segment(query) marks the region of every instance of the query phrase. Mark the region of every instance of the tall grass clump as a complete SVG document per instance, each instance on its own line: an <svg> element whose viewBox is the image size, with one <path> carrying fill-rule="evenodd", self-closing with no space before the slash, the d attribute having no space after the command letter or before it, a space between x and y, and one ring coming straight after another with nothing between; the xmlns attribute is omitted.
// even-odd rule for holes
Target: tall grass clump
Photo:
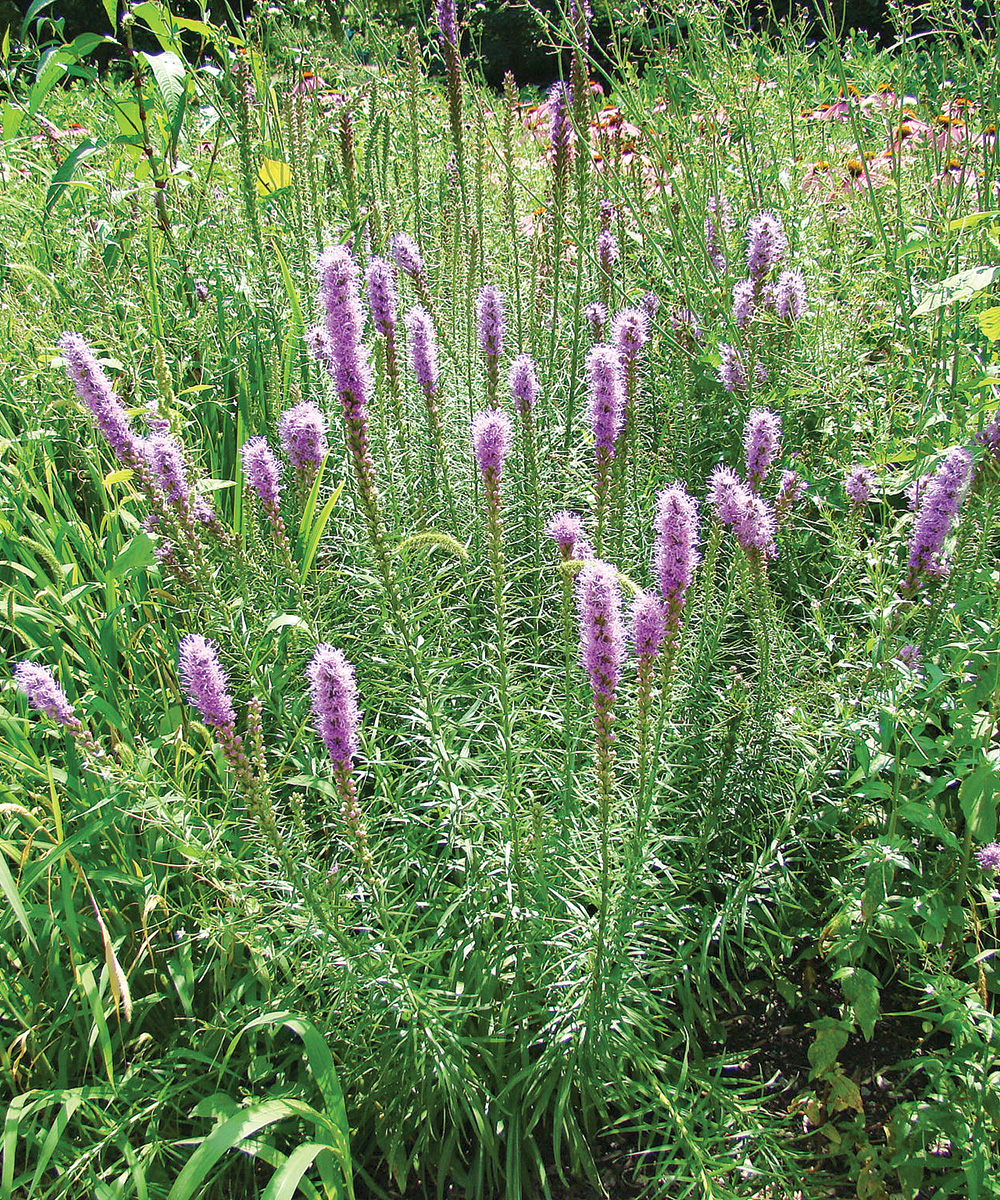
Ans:
<svg viewBox="0 0 1000 1200"><path fill-rule="evenodd" d="M546 19L569 76L541 92L482 86L475 12L441 0L428 27L404 32L359 10L330 25L289 8L258 10L240 33L144 4L122 19L127 75L91 66L98 35L62 45L58 24L30 20L2 51L0 473L5 691L0 717L0 1070L4 1078L0 1200L65 1197L532 1196L772 1197L993 1196L997 1174L997 797L1000 696L997 373L1000 185L993 17L935 4L887 50L838 29L831 9L815 41L795 18L756 34L735 10L646 8L619 15L603 48L587 4Z"/></svg>

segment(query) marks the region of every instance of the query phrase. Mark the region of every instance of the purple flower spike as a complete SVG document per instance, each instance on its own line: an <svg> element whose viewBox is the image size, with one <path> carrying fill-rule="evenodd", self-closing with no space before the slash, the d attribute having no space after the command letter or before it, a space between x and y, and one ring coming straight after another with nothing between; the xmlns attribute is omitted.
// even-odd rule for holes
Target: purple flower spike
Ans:
<svg viewBox="0 0 1000 1200"><path fill-rule="evenodd" d="M197 634L189 634L179 642L178 674L187 702L198 711L203 721L212 728L231 732L235 727L235 712L228 691L227 677L220 664L214 643Z"/></svg>
<svg viewBox="0 0 1000 1200"><path fill-rule="evenodd" d="M503 296L499 289L492 285L487 285L480 289L476 304L479 348L489 358L499 358L503 351L505 326Z"/></svg>
<svg viewBox="0 0 1000 1200"><path fill-rule="evenodd" d="M357 701L357 688L353 669L341 650L323 642L317 646L306 672L310 687L311 706L317 732L323 741L334 767L343 772L350 773L358 749L358 733L360 717Z"/></svg>
<svg viewBox="0 0 1000 1200"><path fill-rule="evenodd" d="M661 600L652 593L643 592L635 597L631 607L632 635L636 653L641 658L653 658L658 655L667 632L668 619L666 610Z"/></svg>
<svg viewBox="0 0 1000 1200"><path fill-rule="evenodd" d="M782 474L779 488L775 503L775 509L776 517L779 521L783 519L805 494L808 485L798 472L794 470L784 470Z"/></svg>
<svg viewBox="0 0 1000 1200"><path fill-rule="evenodd" d="M941 559L942 548L961 505L962 499L971 474L972 460L967 450L957 446L950 449L922 495L914 523L908 566L907 590L914 591L919 584L921 572L942 577L947 575L950 568L948 562Z"/></svg>
<svg viewBox="0 0 1000 1200"><path fill-rule="evenodd" d="M366 273L366 286L368 299L376 329L387 337L396 329L397 299L395 277L392 266L383 258L375 257L369 261Z"/></svg>
<svg viewBox="0 0 1000 1200"><path fill-rule="evenodd" d="M419 385L427 396L433 396L437 388L440 374L435 333L431 315L423 307L415 306L406 315L404 319L410 342L410 350L412 365Z"/></svg>
<svg viewBox="0 0 1000 1200"><path fill-rule="evenodd" d="M640 302L641 306L646 313L651 323L656 317L661 304L661 300L656 294L651 291L647 291L643 296Z"/></svg>
<svg viewBox="0 0 1000 1200"><path fill-rule="evenodd" d="M661 492L657 500L654 524L657 534L654 544L654 570L661 595L669 607L673 626L682 608L700 558L698 551L698 504L679 484L674 484Z"/></svg>
<svg viewBox="0 0 1000 1200"><path fill-rule="evenodd" d="M406 233L398 233L393 236L391 245L394 260L399 271L414 279L423 278L425 271L425 265L416 243Z"/></svg>
<svg viewBox="0 0 1000 1200"><path fill-rule="evenodd" d="M579 552L579 548L586 545L582 518L576 514L565 510L556 514L546 527L545 533L557 542L563 560L567 561L590 556Z"/></svg>
<svg viewBox="0 0 1000 1200"><path fill-rule="evenodd" d="M585 312L585 316L592 335L598 341L603 338L604 330L608 317L607 309L604 304L598 301L594 301L587 305Z"/></svg>
<svg viewBox="0 0 1000 1200"><path fill-rule="evenodd" d="M509 370L508 380L511 396L517 413L524 419L533 409L539 396L539 388L534 361L528 354L522 354L515 358Z"/></svg>
<svg viewBox="0 0 1000 1200"><path fill-rule="evenodd" d="M591 559L583 565L577 580L577 602L581 624L581 657L583 665L588 674L595 697L602 697L606 709L613 700L620 678L620 669L624 651L625 633L621 617L621 594L617 574L613 567L599 559Z"/></svg>
<svg viewBox="0 0 1000 1200"><path fill-rule="evenodd" d="M263 437L255 437L248 440L241 449L243 472L249 485L254 491L269 514L276 513L279 507L281 489L278 480L283 469Z"/></svg>
<svg viewBox="0 0 1000 1200"><path fill-rule="evenodd" d="M743 549L750 554L758 556L762 559L777 557L776 534L776 521L772 510L759 496L748 492L746 505L733 526L736 537Z"/></svg>
<svg viewBox="0 0 1000 1200"><path fill-rule="evenodd" d="M151 472L168 503L186 506L190 498L190 489L187 479L187 474L182 445L173 437L164 433L154 433L144 441L145 458Z"/></svg>
<svg viewBox="0 0 1000 1200"><path fill-rule="evenodd" d="M499 481L505 460L510 450L513 434L513 427L510 417L501 410L490 410L474 414L471 430L473 447L478 467L484 479L488 482L492 480Z"/></svg>
<svg viewBox="0 0 1000 1200"><path fill-rule="evenodd" d="M58 345L66 364L66 370L80 400L85 404L118 460L127 466L135 466L142 460L141 441L132 431L127 413L115 396L112 385L82 336L76 333L66 332L60 339Z"/></svg>
<svg viewBox="0 0 1000 1200"><path fill-rule="evenodd" d="M763 483L780 448L781 440L781 421L778 415L766 409L758 409L751 412L746 420L744 439L747 479L755 490Z"/></svg>
<svg viewBox="0 0 1000 1200"><path fill-rule="evenodd" d="M806 286L805 279L801 271L789 271L780 273L774 292L774 307L779 317L787 321L794 321L802 316L806 307Z"/></svg>
<svg viewBox="0 0 1000 1200"><path fill-rule="evenodd" d="M984 447L988 455L1000 460L1000 420L995 419L984 427L982 431L975 436L975 442Z"/></svg>
<svg viewBox="0 0 1000 1200"><path fill-rule="evenodd" d="M564 183L571 154L571 138L572 132L569 117L569 88L565 82L557 82L549 89L548 98L551 114L551 124L550 141L552 158L556 175Z"/></svg>
<svg viewBox="0 0 1000 1200"><path fill-rule="evenodd" d="M724 343L719 346L721 360L719 368L719 378L726 390L730 392L746 390L747 384L746 376L742 361L738 352L733 346Z"/></svg>
<svg viewBox="0 0 1000 1200"><path fill-rule="evenodd" d="M332 360L332 350L329 336L325 328L319 324L309 328L304 335L308 351L313 359L332 373L333 369Z"/></svg>
<svg viewBox="0 0 1000 1200"><path fill-rule="evenodd" d="M756 288L753 280L740 280L733 287L733 312L734 320L738 328L745 329L753 315L756 302Z"/></svg>
<svg viewBox="0 0 1000 1200"><path fill-rule="evenodd" d="M29 661L24 661L15 665L12 672L14 681L18 689L27 699L30 706L67 728L74 731L80 728L81 723L75 714L74 709L48 667Z"/></svg>
<svg viewBox="0 0 1000 1200"><path fill-rule="evenodd" d="M329 340L330 372L334 380L346 420L366 420L368 399L371 389L371 372L362 343L363 318L358 283L359 270L346 246L340 245L321 253L317 268L320 286L320 299L325 311L326 332Z"/></svg>
<svg viewBox="0 0 1000 1200"><path fill-rule="evenodd" d="M634 363L649 340L649 317L643 309L630 308L622 310L612 321L611 341L625 364Z"/></svg>
<svg viewBox="0 0 1000 1200"><path fill-rule="evenodd" d="M327 451L327 420L317 406L309 401L304 401L282 413L278 423L278 433L284 451L294 470L311 477L322 463Z"/></svg>
<svg viewBox="0 0 1000 1200"><path fill-rule="evenodd" d="M717 519L725 525L733 525L745 507L749 497L748 490L733 470L725 465L719 464L712 472L709 478L708 501L713 508Z"/></svg>
<svg viewBox="0 0 1000 1200"><path fill-rule="evenodd" d="M759 214L750 221L748 231L747 263L751 276L756 280L761 279L764 274L776 267L787 249L788 243L780 221L776 215L768 210Z"/></svg>
<svg viewBox="0 0 1000 1200"><path fill-rule="evenodd" d="M983 871L995 871L1000 869L1000 843L993 842L980 847L975 853L976 860Z"/></svg>
<svg viewBox="0 0 1000 1200"><path fill-rule="evenodd" d="M859 508L869 501L875 482L874 474L870 469L863 467L854 467L847 475L844 482L844 490L849 499L852 511Z"/></svg>
<svg viewBox="0 0 1000 1200"><path fill-rule="evenodd" d="M458 38L457 29L457 9L455 0L437 0L435 8L435 18L439 31L443 49L456 47Z"/></svg>
<svg viewBox="0 0 1000 1200"><path fill-rule="evenodd" d="M596 246L600 266L603 271L610 274L614 266L618 263L620 256L616 238L610 229L605 229L598 234Z"/></svg>
<svg viewBox="0 0 1000 1200"><path fill-rule="evenodd" d="M587 353L586 362L589 384L589 417L598 456L608 460L614 457L616 442L621 432L624 415L624 393L622 364L620 354L608 345L598 344Z"/></svg>

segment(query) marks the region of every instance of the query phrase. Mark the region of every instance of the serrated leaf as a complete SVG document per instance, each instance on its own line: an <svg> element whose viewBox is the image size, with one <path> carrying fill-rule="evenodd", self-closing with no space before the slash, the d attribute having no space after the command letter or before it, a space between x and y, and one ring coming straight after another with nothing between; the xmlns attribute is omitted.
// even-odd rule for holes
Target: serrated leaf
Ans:
<svg viewBox="0 0 1000 1200"><path fill-rule="evenodd" d="M871 1040L876 1022L880 1014L880 995L877 979L865 969L848 967L837 974L845 997L852 1010L856 1022L867 1042Z"/></svg>
<svg viewBox="0 0 1000 1200"><path fill-rule="evenodd" d="M265 158L262 162L257 175L256 185L258 196L268 196L279 190L290 186L292 175L291 171L287 164L281 161Z"/></svg>
<svg viewBox="0 0 1000 1200"><path fill-rule="evenodd" d="M992 342L1000 340L1000 306L994 306L981 312L978 317L980 328L984 335Z"/></svg>
<svg viewBox="0 0 1000 1200"><path fill-rule="evenodd" d="M913 316L918 317L930 315L951 304L968 301L988 289L1000 272L1000 266L985 267L981 266L962 271L928 287L920 302L913 311Z"/></svg>

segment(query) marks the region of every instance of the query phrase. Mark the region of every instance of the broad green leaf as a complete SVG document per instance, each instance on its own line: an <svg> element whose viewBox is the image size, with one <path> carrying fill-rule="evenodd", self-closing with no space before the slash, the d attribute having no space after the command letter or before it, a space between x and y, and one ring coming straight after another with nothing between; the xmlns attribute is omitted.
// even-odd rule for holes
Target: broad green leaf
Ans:
<svg viewBox="0 0 1000 1200"><path fill-rule="evenodd" d="M12 139L17 136L24 117L24 110L13 107L8 101L4 101L0 107L0 124L2 124L2 136L5 141Z"/></svg>
<svg viewBox="0 0 1000 1200"><path fill-rule="evenodd" d="M291 1200L298 1195L300 1190L308 1190L309 1195L319 1195L303 1175L323 1153L334 1157L330 1147L320 1143L308 1142L298 1146L290 1153L285 1161L275 1172L261 1196L261 1200ZM335 1194L342 1195L342 1188Z"/></svg>
<svg viewBox="0 0 1000 1200"><path fill-rule="evenodd" d="M291 171L287 164L281 161L265 158L262 162L257 175L256 186L259 196L267 196L290 185L292 176Z"/></svg>
<svg viewBox="0 0 1000 1200"><path fill-rule="evenodd" d="M978 765L964 778L959 791L960 806L974 841L986 843L994 840L997 826L997 806L994 797L1000 774L993 764L986 762Z"/></svg>
<svg viewBox="0 0 1000 1200"><path fill-rule="evenodd" d="M845 998L852 1009L855 1020L867 1041L871 1040L880 1011L880 996L878 982L874 976L865 969L848 967L837 973Z"/></svg>
<svg viewBox="0 0 1000 1200"><path fill-rule="evenodd" d="M165 23L158 5L150 0L146 0L131 9L132 14L144 23L154 35L164 51L175 52L176 39Z"/></svg>
<svg viewBox="0 0 1000 1200"><path fill-rule="evenodd" d="M149 65L156 81L164 107L170 121L174 120L185 95L187 80L187 72L184 62L172 51L165 51L159 54L142 53Z"/></svg>
<svg viewBox="0 0 1000 1200"><path fill-rule="evenodd" d="M830 1089L827 1103L830 1110L834 1113L852 1109L860 1113L864 1112L864 1106L858 1085L846 1075L839 1071L830 1077Z"/></svg>
<svg viewBox="0 0 1000 1200"><path fill-rule="evenodd" d="M1000 210L992 210L973 213L961 218L950 221L947 226L948 231L964 231L968 229L974 228L985 221L1000 216Z"/></svg>
<svg viewBox="0 0 1000 1200"><path fill-rule="evenodd" d="M36 950L38 949L27 914L21 902L17 887L4 855L0 852L0 889L6 897L11 909L24 931L32 947Z"/></svg>
<svg viewBox="0 0 1000 1200"><path fill-rule="evenodd" d="M114 108L114 113L116 121L123 134L127 136L141 135L142 129L139 106L137 102L130 100L115 101Z"/></svg>
<svg viewBox="0 0 1000 1200"><path fill-rule="evenodd" d="M117 28L117 20L118 0L101 0L111 27L114 32Z"/></svg>
<svg viewBox="0 0 1000 1200"><path fill-rule="evenodd" d="M52 52L42 59L37 70L35 82L30 88L28 96L28 110L29 116L34 116L45 97L52 88L63 76L66 72L68 64L61 51L57 50Z"/></svg>
<svg viewBox="0 0 1000 1200"><path fill-rule="evenodd" d="M0 43L0 57L6 65L9 57L10 39L10 26L8 26L5 31L2 43Z"/></svg>
<svg viewBox="0 0 1000 1200"><path fill-rule="evenodd" d="M217 43L222 45L223 33L202 21L180 17L173 17L174 23L178 27L200 35L207 40Z"/></svg>
<svg viewBox="0 0 1000 1200"><path fill-rule="evenodd" d="M1000 340L1000 306L993 306L981 312L978 317L978 321L983 334L992 342Z"/></svg>
<svg viewBox="0 0 1000 1200"><path fill-rule="evenodd" d="M1000 272L1000 266L979 266L962 271L928 287L920 302L913 311L913 315L917 317L930 315L953 303L966 302L988 289Z"/></svg>
<svg viewBox="0 0 1000 1200"><path fill-rule="evenodd" d="M808 1058L812 1071L812 1077L820 1076L827 1072L835 1063L840 1052L847 1043L849 1036L849 1029L844 1023L832 1017L824 1017L812 1023L812 1027L817 1030L816 1038L808 1050Z"/></svg>
<svg viewBox="0 0 1000 1200"><path fill-rule="evenodd" d="M46 197L45 212L47 216L64 193L68 183L75 173L77 166L88 158L100 152L102 146L88 139L73 150L54 173L50 182Z"/></svg>
<svg viewBox="0 0 1000 1200"><path fill-rule="evenodd" d="M154 542L145 532L141 532L131 539L117 556L108 573L108 579L117 580L133 569L145 569L155 563Z"/></svg>

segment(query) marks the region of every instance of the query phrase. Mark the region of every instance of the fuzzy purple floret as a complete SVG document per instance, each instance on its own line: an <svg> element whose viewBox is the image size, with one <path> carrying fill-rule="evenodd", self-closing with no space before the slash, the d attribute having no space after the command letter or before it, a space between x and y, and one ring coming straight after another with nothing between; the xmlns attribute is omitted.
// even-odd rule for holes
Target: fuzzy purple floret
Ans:
<svg viewBox="0 0 1000 1200"><path fill-rule="evenodd" d="M654 542L653 568L661 595L673 611L680 610L700 559L698 551L698 504L680 484L673 484L662 491L657 498L654 525L657 535Z"/></svg>
<svg viewBox="0 0 1000 1200"><path fill-rule="evenodd" d="M426 395L433 395L438 385L440 374L436 337L432 317L422 306L414 306L405 316L404 321L408 333L411 363L418 383Z"/></svg>
<svg viewBox="0 0 1000 1200"><path fill-rule="evenodd" d="M920 669L921 665L921 654L918 646L911 643L902 645L895 656L896 660L903 664L912 671L916 671Z"/></svg>
<svg viewBox="0 0 1000 1200"><path fill-rule="evenodd" d="M317 732L321 738L335 767L350 773L358 748L358 735L360 716L357 700L358 693L353 668L342 651L326 643L320 643L316 648L306 671L309 686L311 707Z"/></svg>
<svg viewBox="0 0 1000 1200"><path fill-rule="evenodd" d="M641 298L640 305L647 315L648 319L652 322L656 317L661 304L660 298L653 291L647 291Z"/></svg>
<svg viewBox="0 0 1000 1200"><path fill-rule="evenodd" d="M752 487L758 487L766 477L780 448L781 440L781 421L778 415L766 409L757 409L750 412L745 425L744 443L747 478Z"/></svg>
<svg viewBox="0 0 1000 1200"><path fill-rule="evenodd" d="M797 471L788 469L782 472L776 503L783 510L787 510L800 500L809 486Z"/></svg>
<svg viewBox="0 0 1000 1200"><path fill-rule="evenodd" d="M712 215L707 215L704 219L704 232L707 257L716 271L721 274L726 271L726 262L725 255L717 240L715 224Z"/></svg>
<svg viewBox="0 0 1000 1200"><path fill-rule="evenodd" d="M279 483L282 467L263 437L255 437L248 440L241 449L242 468L246 481L269 512L275 512L279 508L281 487Z"/></svg>
<svg viewBox="0 0 1000 1200"><path fill-rule="evenodd" d="M615 444L621 432L624 415L624 384L621 358L618 352L608 345L601 344L593 347L587 354L586 363L589 386L589 398L588 413L597 453L610 459L614 457Z"/></svg>
<svg viewBox="0 0 1000 1200"><path fill-rule="evenodd" d="M535 364L530 355L522 353L514 359L509 369L508 378L510 392L517 414L523 418L532 411L538 399L539 389Z"/></svg>
<svg viewBox="0 0 1000 1200"><path fill-rule="evenodd" d="M564 510L555 515L549 522L545 530L546 534L558 543L563 560L580 559L591 556L580 552L581 547L589 548L584 535L583 519L577 514Z"/></svg>
<svg viewBox="0 0 1000 1200"><path fill-rule="evenodd" d="M480 351L488 357L497 358L502 354L505 328L504 306L502 293L495 285L486 285L479 290L476 307L478 340Z"/></svg>
<svg viewBox="0 0 1000 1200"><path fill-rule="evenodd" d="M738 541L744 550L757 555L761 558L773 558L777 557L776 532L776 520L772 509L760 496L747 491L747 501L732 528Z"/></svg>
<svg viewBox="0 0 1000 1200"><path fill-rule="evenodd" d="M550 142L552 155L557 167L563 167L567 163L570 155L571 131L569 116L569 88L565 82L556 82L550 89L548 94L551 116Z"/></svg>
<svg viewBox="0 0 1000 1200"><path fill-rule="evenodd" d="M435 7L435 19L440 35L442 47L445 49L457 47L457 11L456 0L437 0Z"/></svg>
<svg viewBox="0 0 1000 1200"><path fill-rule="evenodd" d="M635 362L649 339L649 318L644 310L637 308L627 308L618 313L612 321L611 342L625 363Z"/></svg>
<svg viewBox="0 0 1000 1200"><path fill-rule="evenodd" d="M975 853L976 860L982 870L995 871L1000 869L1000 843L993 842L980 847Z"/></svg>
<svg viewBox="0 0 1000 1200"><path fill-rule="evenodd" d="M851 508L855 509L865 504L869 501L875 482L875 476L870 469L863 467L853 467L844 479L844 490L849 499Z"/></svg>
<svg viewBox="0 0 1000 1200"><path fill-rule="evenodd" d="M752 218L748 227L747 265L752 277L758 279L778 265L788 246L787 238L778 217L770 211L765 211Z"/></svg>
<svg viewBox="0 0 1000 1200"><path fill-rule="evenodd" d="M397 297L395 276L392 265L386 260L380 257L373 257L369 262L366 272L366 291L374 323L377 330L385 336L390 336L395 330L397 318Z"/></svg>
<svg viewBox="0 0 1000 1200"><path fill-rule="evenodd" d="M620 255L616 238L610 229L603 229L598 235L596 244L599 263L603 271L610 273L614 265L618 263Z"/></svg>
<svg viewBox="0 0 1000 1200"><path fill-rule="evenodd" d="M362 341L363 319L358 280L359 270L348 248L340 245L322 253L319 258L317 270L320 286L320 300L324 308L326 331L329 339L330 373L334 380L345 418L349 420L367 420L367 406L372 384L370 367Z"/></svg>
<svg viewBox="0 0 1000 1200"><path fill-rule="evenodd" d="M513 425L510 417L501 410L489 410L475 414L472 420L471 431L473 447L478 467L483 476L492 475L494 480L499 480L505 460L510 450L513 436Z"/></svg>
<svg viewBox="0 0 1000 1200"><path fill-rule="evenodd" d="M50 669L40 664L28 661L23 661L15 665L12 673L15 684L33 708L70 729L76 729L81 725L75 714L74 709Z"/></svg>
<svg viewBox="0 0 1000 1200"><path fill-rule="evenodd" d="M773 304L778 316L787 321L798 320L806 310L806 284L804 276L801 271L787 271L780 274L773 293Z"/></svg>
<svg viewBox="0 0 1000 1200"><path fill-rule="evenodd" d="M285 454L296 471L311 472L321 465L327 452L327 419L315 404L309 401L304 401L283 412L278 422L278 434Z"/></svg>
<svg viewBox="0 0 1000 1200"><path fill-rule="evenodd" d="M118 460L127 465L134 465L142 459L140 439L133 433L126 410L115 397L111 382L98 364L96 359L83 337L77 333L67 332L59 340L58 346L66 362L66 371L81 401L85 404Z"/></svg>
<svg viewBox="0 0 1000 1200"><path fill-rule="evenodd" d="M654 658L659 652L667 632L667 612L662 601L651 592L641 592L634 599L631 608L631 631L636 653L640 658Z"/></svg>
<svg viewBox="0 0 1000 1200"><path fill-rule="evenodd" d="M756 303L756 289L753 280L740 280L733 287L732 299L734 320L738 328L743 329L747 327L753 315Z"/></svg>
<svg viewBox="0 0 1000 1200"><path fill-rule="evenodd" d="M393 236L391 244L392 252L395 263L399 271L413 278L419 278L423 276L425 271L424 261L416 244L410 236L404 233L398 233Z"/></svg>
<svg viewBox="0 0 1000 1200"><path fill-rule="evenodd" d="M608 316L607 310L604 304L598 301L594 301L587 305L584 314L592 335L596 339L602 339Z"/></svg>
<svg viewBox="0 0 1000 1200"><path fill-rule="evenodd" d="M983 430L975 436L975 442L984 447L989 455L995 458L1000 458L1000 420L994 420L985 426Z"/></svg>
<svg viewBox="0 0 1000 1200"><path fill-rule="evenodd" d="M581 626L581 660L590 680L593 694L612 701L619 682L625 642L625 632L621 614L621 594L617 574L613 567L599 559L591 559L583 565L577 580L577 604Z"/></svg>
<svg viewBox="0 0 1000 1200"><path fill-rule="evenodd" d="M957 446L950 449L923 493L915 519L908 564L910 586L914 585L921 573L943 576L949 572L949 564L940 557L943 545L961 505L963 495L971 474L972 460L968 451Z"/></svg>
<svg viewBox="0 0 1000 1200"><path fill-rule="evenodd" d="M198 711L203 721L212 728L233 730L235 726L235 712L228 691L227 677L221 666L214 643L197 634L188 634L179 642L178 663L178 674L186 701Z"/></svg>
<svg viewBox="0 0 1000 1200"><path fill-rule="evenodd" d="M733 346L724 343L719 345L720 363L718 371L720 380L727 391L732 392L745 390L747 386L746 376L742 361L738 352Z"/></svg>
<svg viewBox="0 0 1000 1200"><path fill-rule="evenodd" d="M143 448L146 462L152 474L168 503L186 505L190 498L190 489L187 479L187 470L182 446L176 438L164 433L154 433L145 440Z"/></svg>

